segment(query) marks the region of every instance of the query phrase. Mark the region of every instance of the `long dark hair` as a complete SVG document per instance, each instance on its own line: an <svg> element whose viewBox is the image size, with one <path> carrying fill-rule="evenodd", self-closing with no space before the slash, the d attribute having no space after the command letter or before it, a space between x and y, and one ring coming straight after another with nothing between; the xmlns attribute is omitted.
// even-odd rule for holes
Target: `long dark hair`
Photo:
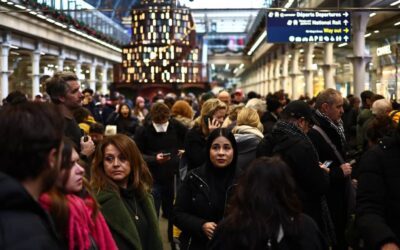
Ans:
<svg viewBox="0 0 400 250"><path fill-rule="evenodd" d="M251 250L264 249L269 245L272 250L276 245L279 232L281 225L283 230L285 237L295 239L298 231L298 222L301 209L299 200L295 193L295 184L288 167L279 157L262 157L253 161L247 171L239 178L238 185L233 195L225 218L219 227L224 239L224 249L247 249Z"/></svg>

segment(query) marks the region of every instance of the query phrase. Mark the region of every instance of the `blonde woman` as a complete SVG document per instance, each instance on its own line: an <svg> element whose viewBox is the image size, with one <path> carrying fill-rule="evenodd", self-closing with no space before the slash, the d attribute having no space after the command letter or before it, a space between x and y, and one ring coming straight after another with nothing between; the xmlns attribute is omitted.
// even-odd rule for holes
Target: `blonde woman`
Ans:
<svg viewBox="0 0 400 250"><path fill-rule="evenodd" d="M195 119L195 123L193 128L187 133L185 140L185 153L187 158L188 164L188 170L193 169L200 166L205 163L206 157L205 147L207 138L210 133L217 128L221 127L227 113L227 107L225 103L216 98L212 98L203 103L201 110L201 113L199 117Z"/></svg>
<svg viewBox="0 0 400 250"><path fill-rule="evenodd" d="M260 121L257 111L251 108L244 107L238 114L237 121L237 126L234 127L232 131L234 134L238 147L238 167L239 171L244 171L251 162L256 156L257 146L264 136L263 135L263 126Z"/></svg>

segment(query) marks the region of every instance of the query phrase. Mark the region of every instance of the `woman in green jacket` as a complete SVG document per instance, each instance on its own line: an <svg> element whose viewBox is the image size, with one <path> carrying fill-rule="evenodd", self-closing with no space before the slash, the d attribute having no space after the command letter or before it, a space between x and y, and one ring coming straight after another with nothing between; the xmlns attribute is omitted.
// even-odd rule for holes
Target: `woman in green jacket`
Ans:
<svg viewBox="0 0 400 250"><path fill-rule="evenodd" d="M97 200L101 206L101 210L108 224L119 249L156 250L162 249L162 242L159 230L158 222L155 211L153 199L150 193L152 178L148 168L140 153L134 141L125 135L117 134L117 135L106 137L96 152L92 167L91 185L96 194Z"/></svg>

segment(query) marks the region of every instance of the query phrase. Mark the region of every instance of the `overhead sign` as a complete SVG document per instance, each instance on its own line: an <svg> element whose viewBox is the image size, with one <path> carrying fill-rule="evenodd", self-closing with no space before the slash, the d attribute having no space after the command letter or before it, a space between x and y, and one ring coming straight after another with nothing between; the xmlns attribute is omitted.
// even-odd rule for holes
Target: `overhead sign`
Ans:
<svg viewBox="0 0 400 250"><path fill-rule="evenodd" d="M292 43L325 42L341 43L346 42L350 42L351 38L351 14L346 11L271 11L267 13L267 42L274 43Z"/></svg>
<svg viewBox="0 0 400 250"><path fill-rule="evenodd" d="M377 56L381 56L385 55L392 54L391 47L391 45L384 45L386 46L378 47L377 50Z"/></svg>

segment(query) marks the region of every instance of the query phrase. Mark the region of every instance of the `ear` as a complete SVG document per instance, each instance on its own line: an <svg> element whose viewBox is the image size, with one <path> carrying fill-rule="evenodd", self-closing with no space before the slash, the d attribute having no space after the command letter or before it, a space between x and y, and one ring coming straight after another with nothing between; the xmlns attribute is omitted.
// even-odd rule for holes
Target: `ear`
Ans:
<svg viewBox="0 0 400 250"><path fill-rule="evenodd" d="M65 103L65 97L63 96L59 96L58 99L61 103Z"/></svg>
<svg viewBox="0 0 400 250"><path fill-rule="evenodd" d="M47 162L48 166L52 169L59 166L57 166L58 162L58 150L54 148L52 149L51 149L47 156Z"/></svg>
<svg viewBox="0 0 400 250"><path fill-rule="evenodd" d="M326 112L329 107L329 104L327 103L323 103L321 106L321 110L324 114L325 110Z"/></svg>

